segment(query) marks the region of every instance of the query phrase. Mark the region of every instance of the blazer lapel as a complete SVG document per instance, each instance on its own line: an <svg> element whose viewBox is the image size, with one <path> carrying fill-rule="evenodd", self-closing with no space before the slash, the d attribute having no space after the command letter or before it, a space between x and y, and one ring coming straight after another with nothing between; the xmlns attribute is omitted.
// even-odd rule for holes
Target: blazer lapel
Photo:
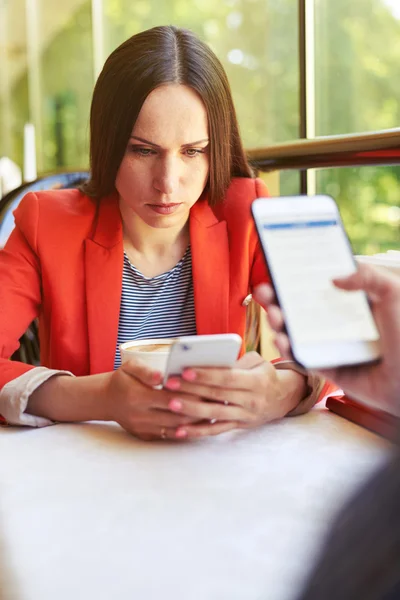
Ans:
<svg viewBox="0 0 400 600"><path fill-rule="evenodd" d="M91 374L109 371L113 370L116 345L117 341L122 283L123 255L123 243L122 226L117 197L114 195L100 200L96 225L92 238L85 240L86 294L88 326L90 369Z"/></svg>
<svg viewBox="0 0 400 600"><path fill-rule="evenodd" d="M198 334L227 333L229 324L229 245L226 221L218 221L206 200L200 200L191 208L190 219L190 235L191 243L196 325Z"/></svg>

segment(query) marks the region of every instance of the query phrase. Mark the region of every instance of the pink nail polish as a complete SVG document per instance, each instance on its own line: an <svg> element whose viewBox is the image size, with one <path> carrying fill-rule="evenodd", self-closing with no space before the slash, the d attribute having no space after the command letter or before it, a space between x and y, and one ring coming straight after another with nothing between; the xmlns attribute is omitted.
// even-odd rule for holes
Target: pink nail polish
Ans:
<svg viewBox="0 0 400 600"><path fill-rule="evenodd" d="M179 379L175 378L171 378L169 379L168 379L165 385L166 388L172 390L177 390L179 389L181 384L180 383Z"/></svg>
<svg viewBox="0 0 400 600"><path fill-rule="evenodd" d="M183 372L182 377L182 378L186 380L186 381L194 382L197 376L195 371L191 369L187 369Z"/></svg>
<svg viewBox="0 0 400 600"><path fill-rule="evenodd" d="M175 434L175 437L179 439L181 439L187 437L187 431L183 429L178 429Z"/></svg>
<svg viewBox="0 0 400 600"><path fill-rule="evenodd" d="M162 380L162 373L158 371L157 371L152 374L152 380L153 384L157 384L161 382Z"/></svg>
<svg viewBox="0 0 400 600"><path fill-rule="evenodd" d="M173 411L179 411L181 410L183 406L181 401L177 399L173 399L169 402L168 407Z"/></svg>

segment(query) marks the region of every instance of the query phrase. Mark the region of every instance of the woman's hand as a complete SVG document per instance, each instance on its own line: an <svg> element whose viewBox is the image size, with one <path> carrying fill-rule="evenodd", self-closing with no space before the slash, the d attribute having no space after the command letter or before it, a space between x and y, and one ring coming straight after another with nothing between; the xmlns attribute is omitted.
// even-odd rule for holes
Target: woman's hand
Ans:
<svg viewBox="0 0 400 600"><path fill-rule="evenodd" d="M133 361L128 361L111 374L105 390L105 394L107 405L107 420L113 420L119 423L125 430L139 438L148 441L159 439L181 439L186 436L175 435L178 429L196 421L196 417L173 413L168 406L177 395L162 389L154 389L154 387L162 383L162 374L151 369L144 364ZM200 403L201 399L191 394L181 394L181 398L189 407Z"/></svg>
<svg viewBox="0 0 400 600"><path fill-rule="evenodd" d="M26 411L30 414L61 422L76 422L98 420L118 422L124 429L143 440L168 439L181 440L185 438L214 435L236 428L251 427L283 416L296 405L303 378L296 373L276 370L254 352L242 357L234 369L188 369L183 379L174 377L168 389L153 389L162 382L162 375L139 362L129 361L113 372L79 377L63 375L53 376L41 385L31 394Z"/></svg>
<svg viewBox="0 0 400 600"><path fill-rule="evenodd" d="M283 417L295 407L306 394L306 385L304 377L292 371L278 371L269 363L253 351L241 358L232 369L218 368L204 368L186 369L181 378L177 377L170 377L165 387L178 393L199 396L208 401L203 403L201 417L198 411L198 405L192 407L187 404L184 397L177 397L168 406L176 413L205 419L209 422L185 424L178 429L177 434L189 437L199 437L217 434L237 428L252 428Z"/></svg>
<svg viewBox="0 0 400 600"><path fill-rule="evenodd" d="M168 389L153 389L162 382L162 375L139 362L129 361L113 372L79 377L72 377L62 374L52 377L41 385L31 394L26 411L27 413L60 422L76 422L97 420L118 422L124 429L143 440L170 439L182 440L186 438L214 435L240 427L249 427L282 416L291 409L292 405L286 393L291 387L286 384L285 392L278 379L286 372L277 372L256 353L250 353L237 362L236 369L196 369L197 382L180 380ZM193 370L188 370L187 377L193 380ZM201 391L204 398L197 393L196 389ZM297 374L287 373L301 378Z"/></svg>

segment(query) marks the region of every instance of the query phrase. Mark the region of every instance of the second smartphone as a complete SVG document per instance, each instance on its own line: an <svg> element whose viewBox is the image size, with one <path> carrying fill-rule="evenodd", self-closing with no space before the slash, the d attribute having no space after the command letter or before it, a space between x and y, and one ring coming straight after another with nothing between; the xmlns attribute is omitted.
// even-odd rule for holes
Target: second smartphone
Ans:
<svg viewBox="0 0 400 600"><path fill-rule="evenodd" d="M324 195L312 196L300 196L256 199L252 205L252 212L278 303L281 308L294 359L306 369L329 368L373 362L380 358L379 334L370 309L366 295L362 291L350 292L339 290L332 282L333 278L348 275L356 271L357 267L336 203L331 197Z"/></svg>

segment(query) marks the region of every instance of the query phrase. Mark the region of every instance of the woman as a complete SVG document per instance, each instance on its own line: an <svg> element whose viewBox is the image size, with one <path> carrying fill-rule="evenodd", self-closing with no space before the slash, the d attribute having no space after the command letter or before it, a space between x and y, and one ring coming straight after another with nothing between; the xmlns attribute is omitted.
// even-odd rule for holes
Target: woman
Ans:
<svg viewBox="0 0 400 600"><path fill-rule="evenodd" d="M250 214L250 204L255 197L267 194L262 182L253 179L243 150L227 78L220 63L211 50L190 32L172 27L158 27L131 37L110 55L95 86L91 110L91 177L81 190L52 191L26 195L15 213L16 226L0 258L1 353L0 372L0 411L9 422L40 426L56 421L112 420L142 439L174 438L179 439L212 435L236 428L257 426L290 413L304 412L317 398L322 383L309 380L283 362L278 369L253 354L243 356L234 370L208 369L189 370L182 379L169 381L169 389L155 390L152 386L160 382L160 375L131 362L121 367L118 346L123 340L235 331L244 336L246 310L243 301L252 287L267 277ZM8 361L27 325L39 315L42 368Z"/></svg>

